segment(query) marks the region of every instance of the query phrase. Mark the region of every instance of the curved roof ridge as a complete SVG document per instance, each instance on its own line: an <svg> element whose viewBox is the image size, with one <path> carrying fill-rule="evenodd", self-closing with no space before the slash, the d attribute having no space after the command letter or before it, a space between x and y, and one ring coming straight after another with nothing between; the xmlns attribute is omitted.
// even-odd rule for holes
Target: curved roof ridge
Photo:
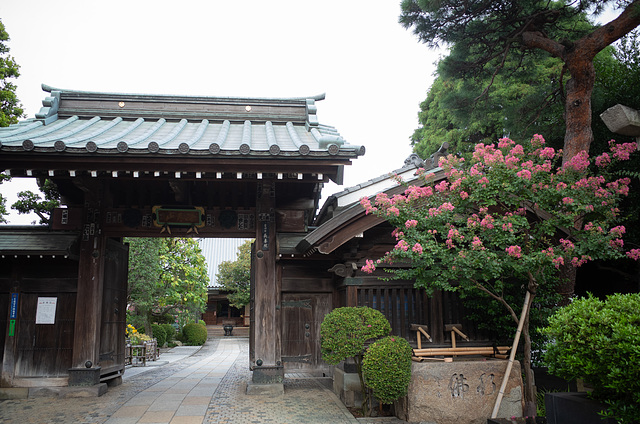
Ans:
<svg viewBox="0 0 640 424"><path fill-rule="evenodd" d="M252 97L230 96L214 96L192 95L181 95L159 94L137 93L100 92L96 91L72 90L58 88L42 83L41 87L43 91L48 92L58 91L64 94L104 95L109 96L130 97L136 97L140 96L147 97L166 98L201 99L220 100L265 101L299 101L303 102L309 99L318 101L326 99L326 93L322 93L310 96L296 97Z"/></svg>

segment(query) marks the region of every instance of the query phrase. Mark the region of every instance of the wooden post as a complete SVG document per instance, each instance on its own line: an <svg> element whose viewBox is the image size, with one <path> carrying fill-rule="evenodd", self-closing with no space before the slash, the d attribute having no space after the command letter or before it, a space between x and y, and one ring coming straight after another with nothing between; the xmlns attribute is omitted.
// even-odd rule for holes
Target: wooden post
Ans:
<svg viewBox="0 0 640 424"><path fill-rule="evenodd" d="M277 310L280 306L281 300L280 283L277 278L276 261L275 182L264 182L258 186L256 210L257 216L256 248L253 263L255 274L255 290L253 318L255 339L254 344L254 361L251 365L253 370L252 382L259 384L282 383L284 376L284 371L281 360L281 338Z"/></svg>
<svg viewBox="0 0 640 424"><path fill-rule="evenodd" d="M73 373L88 374L85 370L98 368L97 372L90 374L99 382L99 367L100 334L101 326L104 267L106 251L106 238L100 234L100 214L98 208L85 206L84 214L85 218L80 244L78 283L75 319L72 367L69 371L70 381L74 379ZM82 385L91 385L91 381L85 381Z"/></svg>

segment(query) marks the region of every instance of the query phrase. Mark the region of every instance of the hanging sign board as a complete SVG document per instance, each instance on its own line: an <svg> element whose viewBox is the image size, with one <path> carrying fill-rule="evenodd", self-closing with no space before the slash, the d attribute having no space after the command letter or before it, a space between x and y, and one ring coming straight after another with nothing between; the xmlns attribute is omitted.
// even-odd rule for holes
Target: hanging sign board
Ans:
<svg viewBox="0 0 640 424"><path fill-rule="evenodd" d="M18 299L18 293L11 293L10 314L10 319L17 319Z"/></svg>
<svg viewBox="0 0 640 424"><path fill-rule="evenodd" d="M38 297L38 300L36 314L36 324L55 324L55 317L57 302L57 297Z"/></svg>
<svg viewBox="0 0 640 424"><path fill-rule="evenodd" d="M9 336L14 336L15 334L15 326L16 320L14 319L10 319L9 324Z"/></svg>

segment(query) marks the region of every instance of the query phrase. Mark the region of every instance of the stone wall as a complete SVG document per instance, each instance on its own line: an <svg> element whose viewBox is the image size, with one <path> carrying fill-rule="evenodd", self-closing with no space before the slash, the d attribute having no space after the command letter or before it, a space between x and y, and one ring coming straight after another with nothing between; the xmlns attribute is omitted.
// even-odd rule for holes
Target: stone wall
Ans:
<svg viewBox="0 0 640 424"><path fill-rule="evenodd" d="M412 363L412 377L407 396L396 403L395 407L397 416L405 421L429 424L485 424L492 413L507 365L507 360L488 359L472 360L455 358L453 362L428 361ZM520 364L516 361L513 366L497 418L522 417L523 405L521 369Z"/></svg>

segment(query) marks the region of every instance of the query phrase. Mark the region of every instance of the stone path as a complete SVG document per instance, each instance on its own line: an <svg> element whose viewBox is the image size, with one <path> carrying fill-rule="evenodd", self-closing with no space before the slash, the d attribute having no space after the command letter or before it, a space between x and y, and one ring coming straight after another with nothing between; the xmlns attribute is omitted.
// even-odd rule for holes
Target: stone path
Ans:
<svg viewBox="0 0 640 424"><path fill-rule="evenodd" d="M42 398L0 401L0 422L21 424L60 423L113 424L146 423L187 424L218 423L348 423L357 424L404 423L394 418L355 419L331 391L331 378L285 378L285 395L275 396L246 396L246 387L251 378L248 363L248 338L220 338L210 340L197 352L192 348L177 348L160 356L160 361L151 366L127 369L122 385L110 388L106 394L98 398L76 398L72 399Z"/></svg>

